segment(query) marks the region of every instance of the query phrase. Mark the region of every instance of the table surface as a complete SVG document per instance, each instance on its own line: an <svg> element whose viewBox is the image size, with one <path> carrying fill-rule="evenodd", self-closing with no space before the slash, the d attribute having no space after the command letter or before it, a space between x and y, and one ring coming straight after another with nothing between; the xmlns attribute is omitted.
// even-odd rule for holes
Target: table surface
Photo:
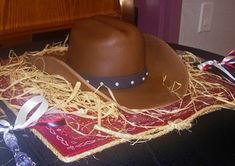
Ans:
<svg viewBox="0 0 235 166"><path fill-rule="evenodd" d="M235 111L223 109L198 118L193 122L193 126L190 130L174 131L168 134L144 143L132 145L129 143L125 143L105 150L101 152L72 163L63 163L29 130L25 130L16 132L17 137L22 151L28 154L38 166L48 166L75 165L86 166L90 165L103 166L141 166L145 165L162 166L218 166L229 166L235 165L235 138L234 134L235 124ZM212 53L197 49L174 44L170 44L174 49L190 51L198 56L207 59L220 59L223 57ZM6 147L2 139L0 142L0 165L15 165L12 154ZM41 39L40 37L27 47L27 45L13 48L19 54L26 50L38 50L43 47L45 43L50 43L51 39ZM5 111L8 115L10 121L14 121L14 116L8 108L0 101L1 106L3 106ZM0 49L0 56L5 55L10 48ZM61 41L60 37L52 39L53 41Z"/></svg>

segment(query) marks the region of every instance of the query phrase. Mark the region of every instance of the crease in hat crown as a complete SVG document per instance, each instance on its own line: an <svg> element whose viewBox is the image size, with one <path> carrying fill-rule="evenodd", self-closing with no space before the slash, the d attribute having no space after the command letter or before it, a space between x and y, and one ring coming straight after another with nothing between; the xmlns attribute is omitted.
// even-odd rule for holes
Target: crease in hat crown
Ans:
<svg viewBox="0 0 235 166"><path fill-rule="evenodd" d="M102 83L106 82L106 85L113 89L125 88L129 88L136 85L141 84L145 79L147 71L145 64L145 50L144 39L141 33L133 26L125 23L121 25L119 20L111 19L107 17L101 16L103 17L95 17L88 19L82 19L77 22L72 30L69 47L69 57L68 62L72 68L73 68L85 78L88 82L97 87L98 82Z"/></svg>

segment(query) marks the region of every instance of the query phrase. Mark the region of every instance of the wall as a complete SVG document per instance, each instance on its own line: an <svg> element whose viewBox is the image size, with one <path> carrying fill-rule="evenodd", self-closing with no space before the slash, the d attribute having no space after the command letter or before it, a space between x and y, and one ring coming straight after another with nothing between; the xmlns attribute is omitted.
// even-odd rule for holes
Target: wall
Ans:
<svg viewBox="0 0 235 166"><path fill-rule="evenodd" d="M135 5L138 9L138 17L137 24L138 22L138 27L142 32L152 34L157 36L168 42L177 43L178 43L180 25L181 9L182 0L135 0Z"/></svg>
<svg viewBox="0 0 235 166"><path fill-rule="evenodd" d="M235 0L183 0L182 5L181 21L179 42L180 44L194 47L202 49L223 55L227 54L230 50L235 49ZM198 33L198 29L200 10L200 6L202 2L214 2L214 10L212 20L212 24L211 31L207 32L202 32Z"/></svg>

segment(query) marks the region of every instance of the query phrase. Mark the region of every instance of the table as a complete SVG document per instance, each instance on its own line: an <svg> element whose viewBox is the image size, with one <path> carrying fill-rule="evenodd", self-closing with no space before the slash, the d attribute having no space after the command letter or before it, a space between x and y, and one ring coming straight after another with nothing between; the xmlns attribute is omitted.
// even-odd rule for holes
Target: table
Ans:
<svg viewBox="0 0 235 166"><path fill-rule="evenodd" d="M140 166L144 165L167 166L179 166L184 165L188 166L209 165L213 166L220 165L226 166L227 165L235 165L235 137L233 133L235 126L235 111L223 109L198 118L193 123L193 127L189 130L179 131L174 131L158 138L141 144L130 145L130 143L126 143L104 150L104 151L72 163L62 163L30 130L17 131L16 134L22 151L28 154L38 166L59 166L66 165L71 166L75 165L86 166L90 165L101 166ZM43 37L38 37L29 45L19 46L14 48L17 53L21 53L25 50L39 50L46 43L50 43L51 39ZM193 53L205 59L216 59L218 60L222 58L221 56L201 50L175 44L170 44L174 49L191 51ZM12 154L5 146L4 142L0 140L0 165L15 165ZM14 116L6 106L0 101L1 106L3 106L9 117L9 121L14 121ZM64 36L62 37L54 37L52 41L59 41L63 40ZM0 50L0 55L5 54L9 48Z"/></svg>

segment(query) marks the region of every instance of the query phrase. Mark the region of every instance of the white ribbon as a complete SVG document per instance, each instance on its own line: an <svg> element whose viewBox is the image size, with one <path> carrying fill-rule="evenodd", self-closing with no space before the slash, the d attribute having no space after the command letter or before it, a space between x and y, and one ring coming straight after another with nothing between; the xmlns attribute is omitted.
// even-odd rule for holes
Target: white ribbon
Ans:
<svg viewBox="0 0 235 166"><path fill-rule="evenodd" d="M24 128L28 127L33 123L37 122L39 118L41 118L42 115L45 114L48 109L48 103L46 99L42 96L34 96L24 103L22 107L20 109L18 114L17 115L16 120L14 126L11 126L9 122L5 120L0 120L0 132L6 132L10 130L24 129ZM34 111L29 117L27 120L27 116L33 111ZM35 111L34 110L34 108L38 105L39 105Z"/></svg>
<svg viewBox="0 0 235 166"><path fill-rule="evenodd" d="M230 74L230 72L220 64L214 64L215 67L219 69L223 72L235 82L235 77L232 76L232 74Z"/></svg>
<svg viewBox="0 0 235 166"><path fill-rule="evenodd" d="M8 121L4 120L0 120L0 132L6 132L10 130L13 130L24 129L31 126L37 122L42 116L42 115L53 114L68 114L83 117L82 115L86 115L88 110L81 108L76 111L72 112L64 112L59 110L55 108L52 108L48 110L48 103L46 99L42 96L34 96L24 103L22 107L20 109L17 115L16 120L14 126L10 125L10 124ZM36 110L34 109L37 105L38 106ZM31 115L29 114L32 112L33 112ZM27 118L28 116L28 120Z"/></svg>
<svg viewBox="0 0 235 166"><path fill-rule="evenodd" d="M226 63L233 64L235 63L235 61L232 61L233 58L234 60L234 56L228 56L224 58L221 63L217 62L219 61L213 60L206 61L202 63L197 66L200 70L204 70L204 67L207 66L207 65L216 67L216 68L225 74L232 80L233 80L234 83L235 81L235 77L224 67L222 66L226 64ZM226 79L231 82L230 80L225 77L225 79Z"/></svg>
<svg viewBox="0 0 235 166"><path fill-rule="evenodd" d="M5 132L11 129L12 129L12 128L9 122L5 120L0 120L0 126L1 124L0 129L0 133L3 132Z"/></svg>

